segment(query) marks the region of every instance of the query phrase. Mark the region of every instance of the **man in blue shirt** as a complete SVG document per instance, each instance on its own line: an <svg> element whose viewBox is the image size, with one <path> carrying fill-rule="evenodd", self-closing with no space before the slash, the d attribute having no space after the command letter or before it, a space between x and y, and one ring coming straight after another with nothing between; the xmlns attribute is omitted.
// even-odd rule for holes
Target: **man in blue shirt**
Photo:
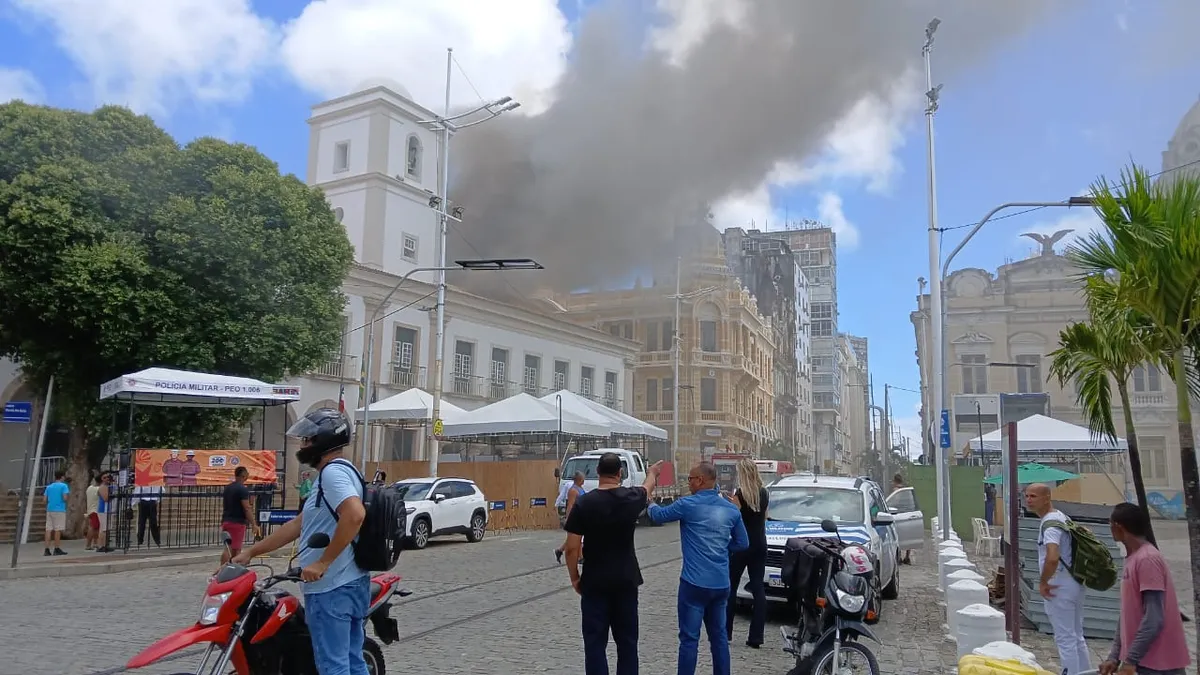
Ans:
<svg viewBox="0 0 1200 675"><path fill-rule="evenodd" d="M706 630L712 655L714 675L730 675L731 663L726 627L726 604L729 594L729 553L749 548L749 539L738 508L720 495L716 488L717 472L712 464L704 462L692 469L687 479L691 494L667 506L650 505L648 516L656 523L679 521L683 561L677 601L680 640L677 671L679 675L695 675L700 630L702 623Z"/></svg>
<svg viewBox="0 0 1200 675"><path fill-rule="evenodd" d="M350 422L335 408L312 411L289 429L286 435L300 439L301 446L297 453L297 460L316 469L318 476L309 499L304 502L300 515L234 558L239 565L300 539L299 563L302 568L306 616L318 672L322 675L369 675L363 652L366 614L369 606L369 575L356 564L352 545L366 517L363 501L363 481L354 466L342 458L342 449L350 443ZM331 542L323 549L309 549L304 545L315 532L327 534Z"/></svg>
<svg viewBox="0 0 1200 675"><path fill-rule="evenodd" d="M44 542L45 547L44 556L67 554L61 548L61 537L66 525L67 500L70 490L65 480L65 472L61 470L55 472L55 481L45 488L44 493L46 500L46 514ZM52 539L54 547L52 552L51 547Z"/></svg>

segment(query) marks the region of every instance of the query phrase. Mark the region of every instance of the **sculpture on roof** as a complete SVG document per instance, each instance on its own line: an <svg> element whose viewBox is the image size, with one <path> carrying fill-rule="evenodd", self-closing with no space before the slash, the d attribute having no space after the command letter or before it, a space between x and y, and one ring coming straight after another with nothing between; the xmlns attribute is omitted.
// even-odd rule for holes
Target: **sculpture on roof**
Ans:
<svg viewBox="0 0 1200 675"><path fill-rule="evenodd" d="M1051 235L1046 235L1039 233L1022 233L1021 236L1027 237L1036 241L1042 245L1041 257L1051 257L1056 255L1054 245L1064 238L1068 234L1074 231L1073 229L1064 229L1056 232Z"/></svg>

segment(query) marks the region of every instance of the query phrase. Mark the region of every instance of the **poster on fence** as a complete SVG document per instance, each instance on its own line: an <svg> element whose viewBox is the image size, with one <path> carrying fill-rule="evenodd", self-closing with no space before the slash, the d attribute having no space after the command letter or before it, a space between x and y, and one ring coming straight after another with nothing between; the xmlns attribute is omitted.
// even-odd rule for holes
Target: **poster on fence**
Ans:
<svg viewBox="0 0 1200 675"><path fill-rule="evenodd" d="M233 481L234 471L239 467L245 467L249 472L248 484L270 484L276 482L276 453L272 450L203 450L181 449L136 449L134 453L135 482L136 486L223 486Z"/></svg>

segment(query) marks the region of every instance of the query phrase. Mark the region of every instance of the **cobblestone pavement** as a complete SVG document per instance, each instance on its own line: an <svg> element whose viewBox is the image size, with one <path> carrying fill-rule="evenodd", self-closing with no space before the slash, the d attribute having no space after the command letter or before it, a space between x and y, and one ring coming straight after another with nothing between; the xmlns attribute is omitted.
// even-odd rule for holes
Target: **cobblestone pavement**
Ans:
<svg viewBox="0 0 1200 675"><path fill-rule="evenodd" d="M533 532L490 537L474 545L458 540L437 541L424 551L405 552L399 569L414 594L396 608L403 641L385 648L390 672L519 674L528 673L580 673L581 649L577 596L569 589L566 571L554 565L551 549L562 540L559 532ZM195 619L200 593L213 565L72 578L0 581L0 634L5 636L0 675L72 675L115 674L130 656L169 631L188 625ZM943 609L934 602L935 566L918 550L914 565L902 567L901 599L886 604L883 621L875 628L884 645L871 645L885 673L952 673L954 646L943 638ZM679 567L678 531L672 527L639 529L639 555L646 583L641 592L641 673L648 675L674 673L677 640L675 597ZM778 626L787 621L786 614L774 611L764 647L758 651L744 646L748 620L738 616L733 649L734 673L781 675L789 670L788 656L781 651ZM198 660L190 657L138 671L154 675L191 670ZM707 671L709 661L702 638L699 673Z"/></svg>

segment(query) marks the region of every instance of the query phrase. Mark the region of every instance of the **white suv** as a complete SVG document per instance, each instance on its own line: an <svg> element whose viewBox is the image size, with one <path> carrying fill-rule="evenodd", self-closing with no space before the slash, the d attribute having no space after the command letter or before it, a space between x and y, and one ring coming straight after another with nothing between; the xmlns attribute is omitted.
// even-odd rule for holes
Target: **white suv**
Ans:
<svg viewBox="0 0 1200 675"><path fill-rule="evenodd" d="M488 519L487 502L483 493L473 481L462 478L413 478L399 481L394 484L405 503L408 520L408 541L413 548L424 549L432 537L447 535L466 535L468 542L480 542L485 534Z"/></svg>
<svg viewBox="0 0 1200 675"><path fill-rule="evenodd" d="M764 583L768 600L782 601L787 598L781 575L784 544L791 537L821 538L833 536L821 531L821 520L830 519L837 524L842 541L865 546L876 562L877 597L894 600L899 594L899 543L895 523L908 516L889 507L878 484L869 479L822 476L809 474L783 477L768 486L769 496L766 529L768 549ZM749 600L752 596L745 590L749 578L744 575L738 590L738 600ZM878 616L881 605L877 605L875 609Z"/></svg>

